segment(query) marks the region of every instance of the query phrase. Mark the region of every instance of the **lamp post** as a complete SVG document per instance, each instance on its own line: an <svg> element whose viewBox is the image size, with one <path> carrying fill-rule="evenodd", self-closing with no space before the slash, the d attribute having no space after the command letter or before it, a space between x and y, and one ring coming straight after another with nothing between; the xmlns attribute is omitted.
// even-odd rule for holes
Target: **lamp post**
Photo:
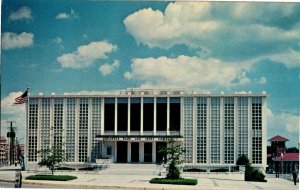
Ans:
<svg viewBox="0 0 300 190"><path fill-rule="evenodd" d="M7 123L10 123L10 130L7 134L7 137L10 138L10 156L9 154L10 158L10 165L14 164L15 160L14 162L14 158L15 142L14 144L15 136L15 132L12 125L14 123L16 123L16 121L7 121Z"/></svg>
<svg viewBox="0 0 300 190"><path fill-rule="evenodd" d="M281 153L281 167L282 179L283 177L283 153Z"/></svg>

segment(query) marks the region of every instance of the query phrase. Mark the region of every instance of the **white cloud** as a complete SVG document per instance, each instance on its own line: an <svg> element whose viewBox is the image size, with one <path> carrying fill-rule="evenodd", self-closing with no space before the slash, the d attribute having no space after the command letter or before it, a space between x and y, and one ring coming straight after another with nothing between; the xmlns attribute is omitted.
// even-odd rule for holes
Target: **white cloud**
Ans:
<svg viewBox="0 0 300 190"><path fill-rule="evenodd" d="M18 130L17 135L18 139L23 138L25 137L26 117L26 111L25 113L26 108L25 104L13 106L12 105L17 97L19 97L23 92L18 91L20 92L12 92L1 100L1 113L2 117L1 124L2 128L1 133L2 135L7 133L7 127L9 127L9 123L6 122L9 121L16 121L16 123L12 126L16 126Z"/></svg>
<svg viewBox="0 0 300 190"><path fill-rule="evenodd" d="M30 8L25 6L22 7L15 12L13 12L9 15L8 19L9 17L9 20L13 21L27 19L32 19L32 13Z"/></svg>
<svg viewBox="0 0 300 190"><path fill-rule="evenodd" d="M267 108L267 128L268 134L267 132L268 139L277 135L280 135L290 140L287 145L288 147L297 146L298 146L300 136L299 135L300 121L300 117L294 114L286 112L273 113L271 109Z"/></svg>
<svg viewBox="0 0 300 190"><path fill-rule="evenodd" d="M60 44L62 41L63 40L59 37L57 37L53 39L52 42L58 44Z"/></svg>
<svg viewBox="0 0 300 190"><path fill-rule="evenodd" d="M297 45L300 39L300 32L299 27L294 26L287 30L273 24L283 18L290 19L289 16L296 12L294 6L279 4L265 5L246 3L232 3L222 4L210 2L176 2L174 3L169 3L165 10L166 11L154 10L150 8L140 10L126 17L124 22L127 32L131 34L137 42L151 47L169 48L173 46L183 44L191 48L196 49L204 50L211 53L214 57L234 57L235 59L244 58L252 58L257 55L264 55L284 51L289 47ZM275 20L268 15L274 15ZM257 10L259 17L256 17Z"/></svg>
<svg viewBox="0 0 300 190"><path fill-rule="evenodd" d="M70 15L66 13L60 13L54 18L59 19L66 19L70 18Z"/></svg>
<svg viewBox="0 0 300 190"><path fill-rule="evenodd" d="M281 52L282 53L272 54L265 57L273 61L282 63L283 64L288 68L291 68L300 67L300 52L296 51L292 49L289 49L289 50Z"/></svg>
<svg viewBox="0 0 300 190"><path fill-rule="evenodd" d="M108 54L117 50L117 46L112 44L105 41L101 41L97 42L91 42L91 43L87 45L79 46L75 52L71 53L65 54L57 58L58 62L60 63L63 68L73 68L75 69L87 67L99 59L106 59Z"/></svg>
<svg viewBox="0 0 300 190"><path fill-rule="evenodd" d="M252 67L247 64L236 64L223 62L217 59L202 59L198 57L191 57L182 55L176 58L161 57L155 58L137 58L132 60L131 68L131 72L125 72L123 76L129 80L134 79L142 81L142 87L165 87L172 88L170 87L199 88L206 88L216 86L227 87L237 85L243 85L250 82L250 80L247 76L246 71Z"/></svg>
<svg viewBox="0 0 300 190"><path fill-rule="evenodd" d="M103 76L109 75L110 74L116 69L120 66L120 64L118 60L113 60L115 61L111 64L106 63L104 64L99 67L99 70Z"/></svg>
<svg viewBox="0 0 300 190"><path fill-rule="evenodd" d="M2 34L2 45L3 49L10 49L26 47L31 46L33 43L33 39L34 35L31 33L21 32L23 33L19 34L8 32L6 32Z"/></svg>
<svg viewBox="0 0 300 190"><path fill-rule="evenodd" d="M71 13L67 13L63 12L57 14L55 18L60 20L74 18L78 18L77 12L76 14L75 12L72 8L70 12Z"/></svg>
<svg viewBox="0 0 300 190"><path fill-rule="evenodd" d="M263 76L264 77L261 77L258 81L259 84L266 84L267 82L267 78Z"/></svg>

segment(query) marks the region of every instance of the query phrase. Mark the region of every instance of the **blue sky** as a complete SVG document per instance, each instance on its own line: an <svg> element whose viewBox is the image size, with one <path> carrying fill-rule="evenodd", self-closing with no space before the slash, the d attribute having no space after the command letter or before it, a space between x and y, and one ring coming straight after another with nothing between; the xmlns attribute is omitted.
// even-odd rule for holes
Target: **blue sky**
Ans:
<svg viewBox="0 0 300 190"><path fill-rule="evenodd" d="M265 90L268 94L268 138L279 134L289 139L288 146L298 146L299 141L300 69L300 3L263 3L195 2L191 3L183 2L92 1L25 1L3 0L2 5L1 29L2 49L2 87L1 91L2 109L2 133L6 130L7 120L16 120L21 139L24 135L24 106L11 107L13 100L25 90L28 83L30 84L30 94L48 93L54 92L58 94L77 92L86 93L124 89L133 87L152 88L183 88L200 92L210 92L218 94L222 91L228 94L236 92L245 92L260 93Z"/></svg>

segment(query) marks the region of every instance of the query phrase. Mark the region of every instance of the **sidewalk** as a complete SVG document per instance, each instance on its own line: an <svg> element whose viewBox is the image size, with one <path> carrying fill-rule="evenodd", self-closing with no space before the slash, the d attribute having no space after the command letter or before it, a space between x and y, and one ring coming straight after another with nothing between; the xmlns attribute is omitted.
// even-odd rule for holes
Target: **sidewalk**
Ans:
<svg viewBox="0 0 300 190"><path fill-rule="evenodd" d="M198 189L202 190L206 189L213 190L211 189L220 190L239 190L243 189L256 190L288 190L299 189L299 184L295 185L291 181L275 178L267 178L268 182L265 183L261 182L247 182L243 180L243 174L237 173L208 174L206 173L183 173L181 177L194 178L198 179L198 183L196 186L176 185L149 184L149 179L159 176L150 174L146 172L143 174L134 174L126 175L125 173L101 172L96 173L92 172L55 172L55 174L68 175L73 175L78 177L78 179L66 182L54 181L24 180L28 175L35 175L35 173L29 173L24 171L22 172L23 178L23 184L33 184L57 186L61 188L66 187L95 188L124 189L159 190L166 189L170 190L191 189ZM14 181L14 172L0 172L0 180L4 179Z"/></svg>

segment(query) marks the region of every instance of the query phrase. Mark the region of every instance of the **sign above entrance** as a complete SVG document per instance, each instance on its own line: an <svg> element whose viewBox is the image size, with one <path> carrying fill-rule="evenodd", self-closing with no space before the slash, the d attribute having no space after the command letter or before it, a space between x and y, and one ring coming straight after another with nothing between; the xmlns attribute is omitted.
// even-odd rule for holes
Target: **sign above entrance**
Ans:
<svg viewBox="0 0 300 190"><path fill-rule="evenodd" d="M96 138L97 140L108 141L147 141L151 142L156 141L167 141L171 139L174 139L176 141L183 141L183 138L181 137L100 137Z"/></svg>

